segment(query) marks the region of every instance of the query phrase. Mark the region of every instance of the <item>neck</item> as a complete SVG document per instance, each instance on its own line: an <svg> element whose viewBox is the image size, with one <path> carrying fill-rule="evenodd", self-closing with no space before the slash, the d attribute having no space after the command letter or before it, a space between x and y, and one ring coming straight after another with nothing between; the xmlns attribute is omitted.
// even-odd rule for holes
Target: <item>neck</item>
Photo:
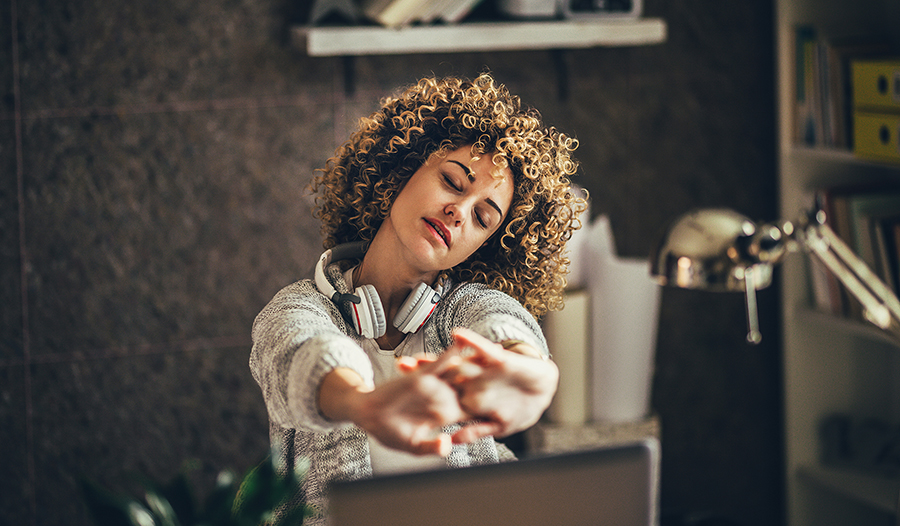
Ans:
<svg viewBox="0 0 900 526"><path fill-rule="evenodd" d="M377 291L383 307L387 323L386 335L376 340L382 348L389 349L395 348L402 340L404 335L394 327L392 322L402 304L417 284L423 282L431 285L437 279L438 271L423 272L414 268L397 255L401 252L376 234L363 259L353 276L353 286L372 285Z"/></svg>

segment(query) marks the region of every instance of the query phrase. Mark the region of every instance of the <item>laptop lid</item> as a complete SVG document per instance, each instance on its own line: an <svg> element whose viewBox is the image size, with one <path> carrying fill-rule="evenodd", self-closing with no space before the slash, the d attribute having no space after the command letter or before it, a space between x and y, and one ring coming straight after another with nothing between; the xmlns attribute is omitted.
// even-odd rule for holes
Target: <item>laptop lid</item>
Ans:
<svg viewBox="0 0 900 526"><path fill-rule="evenodd" d="M637 442L589 450L527 459L506 463L387 476L348 482L333 483L329 491L331 526L437 526L446 525L483 526L511 525L520 526L577 525L653 526L657 524L659 463L659 442L655 438Z"/></svg>

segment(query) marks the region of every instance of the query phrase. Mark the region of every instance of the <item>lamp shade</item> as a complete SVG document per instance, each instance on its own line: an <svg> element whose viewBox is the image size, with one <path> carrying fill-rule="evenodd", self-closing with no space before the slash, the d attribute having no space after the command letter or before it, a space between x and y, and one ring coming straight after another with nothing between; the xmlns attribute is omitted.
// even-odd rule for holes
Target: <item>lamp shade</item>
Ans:
<svg viewBox="0 0 900 526"><path fill-rule="evenodd" d="M763 289L772 283L772 265L750 255L759 238L756 224L746 217L732 210L721 208L694 210L682 216L668 227L651 259L651 273L661 285L704 290L746 292L748 284L745 279L746 274L752 274L752 289Z"/></svg>

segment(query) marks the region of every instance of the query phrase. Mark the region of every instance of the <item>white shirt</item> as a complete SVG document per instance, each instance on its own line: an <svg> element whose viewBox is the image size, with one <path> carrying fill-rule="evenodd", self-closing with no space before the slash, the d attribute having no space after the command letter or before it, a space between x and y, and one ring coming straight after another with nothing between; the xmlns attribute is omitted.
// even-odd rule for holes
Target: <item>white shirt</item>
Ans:
<svg viewBox="0 0 900 526"><path fill-rule="evenodd" d="M368 442L373 476L436 469L446 467L446 459L437 455L415 455L386 447L369 435ZM407 335L401 343L393 350L382 350L374 339L367 339L362 342L362 348L367 354L372 364L374 372L374 382L376 386L400 375L397 365L397 358L401 356L414 356L425 352L424 335L421 331ZM345 280L349 288L353 290L352 278L353 268L344 273Z"/></svg>

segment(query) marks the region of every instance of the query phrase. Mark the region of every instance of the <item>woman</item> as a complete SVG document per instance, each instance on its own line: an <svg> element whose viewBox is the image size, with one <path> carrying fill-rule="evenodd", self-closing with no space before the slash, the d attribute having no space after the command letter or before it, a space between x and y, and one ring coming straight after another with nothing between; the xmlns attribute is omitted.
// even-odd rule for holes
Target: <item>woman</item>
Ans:
<svg viewBox="0 0 900 526"><path fill-rule="evenodd" d="M371 115L329 161L314 182L327 250L317 266L316 279L297 282L280 291L254 322L251 369L263 392L269 414L273 450L288 470L301 460L311 464L300 498L324 511L327 482L409 470L497 462L512 455L492 439L526 429L537 421L555 393L558 376L536 319L548 310L559 308L568 263L562 253L585 203L571 192L569 179L577 169L571 154L578 142L542 125L536 112L522 109L519 100L485 73L472 82L459 79L423 79Z"/></svg>

